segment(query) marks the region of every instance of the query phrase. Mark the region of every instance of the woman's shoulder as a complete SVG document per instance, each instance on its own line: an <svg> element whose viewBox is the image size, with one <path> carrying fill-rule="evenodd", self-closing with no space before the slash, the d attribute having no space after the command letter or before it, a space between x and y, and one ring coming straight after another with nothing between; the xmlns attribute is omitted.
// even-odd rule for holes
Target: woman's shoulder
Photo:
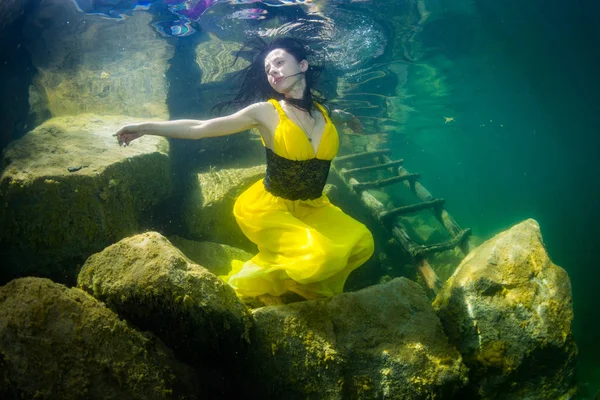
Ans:
<svg viewBox="0 0 600 400"><path fill-rule="evenodd" d="M274 105L266 101L264 102L257 102L246 106L243 110L239 111L245 113L248 115L252 115L255 119L261 119L261 117L268 117L276 114L276 110Z"/></svg>
<svg viewBox="0 0 600 400"><path fill-rule="evenodd" d="M264 125L270 126L278 121L278 111L273 103L268 101L264 101L262 102L258 102L251 105L247 108L251 108L253 114L255 119Z"/></svg>
<svg viewBox="0 0 600 400"><path fill-rule="evenodd" d="M255 112L266 115L271 115L276 114L277 110L277 102L272 100L267 101L259 102L253 104L251 107L253 107Z"/></svg>
<svg viewBox="0 0 600 400"><path fill-rule="evenodd" d="M268 101L257 102L250 105L249 108L252 108L254 112L255 111L259 112L266 111L270 111L275 110L276 106L275 105L276 101L274 100L270 100Z"/></svg>

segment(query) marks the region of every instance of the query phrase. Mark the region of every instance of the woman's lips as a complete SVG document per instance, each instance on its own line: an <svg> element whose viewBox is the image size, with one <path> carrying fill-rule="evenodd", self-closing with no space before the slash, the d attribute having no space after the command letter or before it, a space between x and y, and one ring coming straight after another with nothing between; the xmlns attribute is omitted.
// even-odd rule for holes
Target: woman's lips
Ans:
<svg viewBox="0 0 600 400"><path fill-rule="evenodd" d="M276 77L278 78L273 78L273 83L276 85L282 81L283 81L284 78L282 77Z"/></svg>

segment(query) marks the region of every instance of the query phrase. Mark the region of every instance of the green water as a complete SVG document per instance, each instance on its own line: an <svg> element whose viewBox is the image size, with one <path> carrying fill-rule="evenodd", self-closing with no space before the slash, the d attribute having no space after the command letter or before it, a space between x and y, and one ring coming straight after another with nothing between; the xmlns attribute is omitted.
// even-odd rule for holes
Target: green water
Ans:
<svg viewBox="0 0 600 400"><path fill-rule="evenodd" d="M426 49L424 57L410 69L407 90L412 96L407 103L415 109L406 126L407 139L398 140L394 150L408 160L407 169L423 174L423 183L433 193L447 200L447 207L462 226L473 228L474 235L487 238L526 218L535 218L540 224L545 243L553 262L567 270L571 279L575 312L574 331L580 351L580 376L592 393L600 387L600 347L596 339L600 318L596 297L600 275L595 251L600 243L597 210L599 190L598 138L600 109L598 67L600 59L597 41L600 37L598 3L545 1L524 2L480 0L474 3L475 14L468 17L450 12L427 26L421 38ZM446 124L444 117L451 117L455 120Z"/></svg>

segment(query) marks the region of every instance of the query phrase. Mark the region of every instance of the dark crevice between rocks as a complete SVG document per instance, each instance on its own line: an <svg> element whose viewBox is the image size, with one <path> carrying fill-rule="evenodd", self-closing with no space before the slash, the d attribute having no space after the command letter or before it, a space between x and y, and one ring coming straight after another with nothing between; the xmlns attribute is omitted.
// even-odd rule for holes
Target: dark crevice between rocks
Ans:
<svg viewBox="0 0 600 400"><path fill-rule="evenodd" d="M25 3L24 12L9 26L0 31L0 82L0 150L4 149L10 142L23 136L28 130L33 129L34 121L45 116L30 115L29 98L29 88L37 71L32 62L31 57L27 49L27 40L23 33L23 27L26 20L41 0L33 0Z"/></svg>
<svg viewBox="0 0 600 400"><path fill-rule="evenodd" d="M159 337L173 352L178 360L192 366L197 372L197 378L204 394L214 396L237 396L242 395L239 381L245 370L248 356L248 344L239 332L244 332L245 328L227 313L209 315L201 309L197 310L195 318L190 318L189 310L183 311L167 296L156 295L143 299L129 298L127 302L116 305L107 304L140 331L149 331ZM190 338L185 343L179 338ZM203 321L199 325L196 321ZM156 307L147 307L152 304Z"/></svg>
<svg viewBox="0 0 600 400"><path fill-rule="evenodd" d="M190 36L165 38L168 44L174 48L173 56L169 61L169 67L165 75L168 82L167 103L170 120L179 119L199 119L194 113L201 109L202 105L196 98L195 94L201 78L201 72L195 60L195 48L200 41L200 34L195 34ZM188 182L186 169L187 159L190 155L185 153L186 146L192 141L184 140L169 140L170 150L171 177L173 184L171 195L146 213L140 224L141 231L156 231L166 236L185 236L185 229L181 212L185 189ZM153 22L157 22L163 16L158 8Z"/></svg>
<svg viewBox="0 0 600 400"><path fill-rule="evenodd" d="M63 284L69 287L75 286L78 274L87 257L83 256L75 256L69 259L63 259L60 264L45 264L40 267L38 259L43 256L33 253L28 249L17 253L13 248L10 249L0 241L0 259L5 266L10 266L10 268L4 267L0 269L0 287L15 279L26 277L50 278L53 282ZM104 247L98 246L92 254L101 251Z"/></svg>

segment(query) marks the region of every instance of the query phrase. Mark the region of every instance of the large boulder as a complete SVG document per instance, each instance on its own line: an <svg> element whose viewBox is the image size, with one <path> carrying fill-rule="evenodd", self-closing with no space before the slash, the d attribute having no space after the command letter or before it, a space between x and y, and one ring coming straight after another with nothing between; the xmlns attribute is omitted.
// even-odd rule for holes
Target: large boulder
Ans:
<svg viewBox="0 0 600 400"><path fill-rule="evenodd" d="M174 49L156 33L151 25L153 16L147 11L136 11L123 20L103 18L98 15L87 15L79 10L75 1L53 0L43 0L28 19L24 31L28 39L27 46L38 73L31 88L32 113L43 116L48 110L52 116L75 115L88 112L104 115L122 114L137 117L168 117L167 99L168 85L166 74Z"/></svg>
<svg viewBox="0 0 600 400"><path fill-rule="evenodd" d="M0 288L0 397L4 399L22 399L26 398L47 399L192 399L200 397L194 378L195 372L174 359L170 351L156 337L136 331L100 302L79 289L69 288L42 278L23 278L15 280Z"/></svg>
<svg viewBox="0 0 600 400"><path fill-rule="evenodd" d="M178 356L206 373L201 375L206 381L203 386L219 393L226 389L229 372L241 367L248 344L249 314L245 307L238 299L233 289L212 273L188 259L164 237L155 232L147 232L123 240L90 257L82 267L78 280L78 286L106 304L110 308L140 328L151 331L161 338Z"/></svg>
<svg viewBox="0 0 600 400"><path fill-rule="evenodd" d="M553 264L545 250L538 223L529 219L490 239L474 250L466 257L435 299L434 305L451 342L458 348L470 370L470 392L480 398L509 399L550 399L567 398L574 393L574 367L577 350L572 335L571 326L573 318L571 290L569 279L565 270Z"/></svg>
<svg viewBox="0 0 600 400"><path fill-rule="evenodd" d="M215 169L195 174L192 184L185 196L183 208L184 222L189 236L196 239L205 240L236 246L255 253L255 247L243 234L236 222L233 213L233 208L236 198L245 190L265 175L265 165L255 167L247 168Z"/></svg>
<svg viewBox="0 0 600 400"><path fill-rule="evenodd" d="M32 274L51 277L58 281L74 280L77 267L91 254L120 239L137 231L140 219L153 207L169 195L172 187L167 140L147 135L128 147L119 147L113 135L122 125L139 121L130 117L100 117L92 115L81 115L76 117L61 117L50 120L9 145L2 158L3 171L0 177L0 254L3 264L0 274L0 282L16 277Z"/></svg>
<svg viewBox="0 0 600 400"><path fill-rule="evenodd" d="M255 364L251 378L263 392L264 398L279 398L296 399L315 398L338 399L346 398L377 399L383 398L400 399L449 398L466 383L466 369L463 365L460 354L450 345L439 320L420 286L404 278L399 278L386 283L351 293L342 294L330 299L259 308L253 312L255 326L252 335L252 348Z"/></svg>

